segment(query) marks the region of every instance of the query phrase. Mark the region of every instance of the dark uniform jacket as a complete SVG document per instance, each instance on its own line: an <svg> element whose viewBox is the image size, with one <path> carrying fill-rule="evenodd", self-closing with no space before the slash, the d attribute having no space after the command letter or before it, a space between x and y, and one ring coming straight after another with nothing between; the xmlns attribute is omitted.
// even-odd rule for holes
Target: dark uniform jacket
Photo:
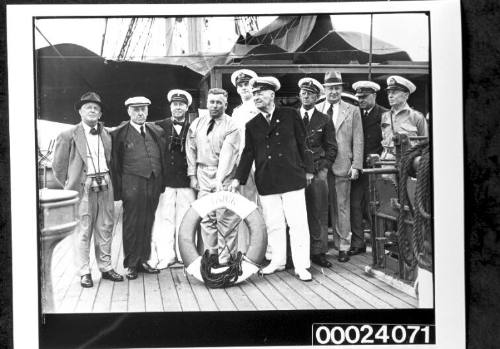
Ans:
<svg viewBox="0 0 500 349"><path fill-rule="evenodd" d="M337 153L337 145L334 125L331 119L327 115L320 112L315 108L313 108L313 114L309 118L309 122L306 128L306 158L312 157L313 158L307 161L313 161L315 174L322 169L329 169L335 160Z"/></svg>
<svg viewBox="0 0 500 349"><path fill-rule="evenodd" d="M135 146L127 141L128 132L132 131L135 132L135 130L130 130L134 127L130 125L130 121L128 121L123 123L111 132L113 148L112 149L112 159L111 163L112 171L111 171L113 180L114 196L115 201L122 200L122 185L123 163L123 159L125 148L129 148ZM164 161L165 157L163 153L165 149L163 131L160 127L150 123L145 123L146 132L149 133L158 146L160 154L161 164L161 173L159 174L161 178L165 178L165 170ZM137 168L137 175L142 176L140 165Z"/></svg>
<svg viewBox="0 0 500 349"><path fill-rule="evenodd" d="M382 138L381 121L381 117L384 112L389 110L377 104L371 110L366 117L363 112L361 112L362 118L362 122L364 137L364 153L365 155L364 164L366 167L366 157L370 154L381 154L383 150L382 143L381 145Z"/></svg>
<svg viewBox="0 0 500 349"><path fill-rule="evenodd" d="M312 163L307 164L305 156L305 129L299 113L295 109L287 107L275 107L270 124L269 124L261 112L246 124L245 137L245 146L236 173L235 178L239 180L241 184L245 184L252 166L253 161L255 161L255 178L257 189L260 195L267 195L287 192L301 189L306 186L306 180L305 173L314 173Z"/></svg>
<svg viewBox="0 0 500 349"><path fill-rule="evenodd" d="M187 172L187 165L185 145L186 136L183 137L183 142L182 147L171 140L176 132L173 126L172 118L167 118L155 123L164 130L165 142L164 158L165 174L165 180L164 182L165 186L173 188L185 188L190 186L190 181ZM190 125L186 117L186 121L181 131L181 135L185 134L186 135Z"/></svg>

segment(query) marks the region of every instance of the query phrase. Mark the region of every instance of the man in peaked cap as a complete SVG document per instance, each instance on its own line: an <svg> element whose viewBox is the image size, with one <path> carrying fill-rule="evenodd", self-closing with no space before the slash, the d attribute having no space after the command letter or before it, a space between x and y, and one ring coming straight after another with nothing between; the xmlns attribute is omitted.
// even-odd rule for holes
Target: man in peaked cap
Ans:
<svg viewBox="0 0 500 349"><path fill-rule="evenodd" d="M251 79L253 98L256 106L260 113L246 124L245 146L233 181L230 188L233 191L246 182L252 166L255 160L255 178L268 235L268 242L271 248L272 258L270 264L261 271L265 274L269 274L286 269L286 224L290 227L290 237L292 258L296 274L300 280L309 282L312 278L310 272L306 269L310 267L310 246L304 189L308 179L313 178L313 168L312 163L307 161L305 154L305 129L299 113L295 109L275 106L275 93L280 87L279 81L273 77L260 77Z"/></svg>
<svg viewBox="0 0 500 349"><path fill-rule="evenodd" d="M138 272L156 273L160 271L147 265L150 254L152 229L159 198L163 188L163 168L164 151L162 129L155 125L146 122L148 115L148 107L151 103L149 99L140 96L127 99L125 103L130 120L123 123L112 132L113 146L113 158L112 165L115 187L115 200L123 200L123 231L124 267L128 269L127 278L131 280L138 278Z"/></svg>
<svg viewBox="0 0 500 349"><path fill-rule="evenodd" d="M323 86L316 80L312 78L302 78L298 83L300 90L299 95L302 104L299 110L302 119L306 130L306 154L314 165L314 177L305 190L308 222L310 235L311 247L311 261L314 263L323 267L330 267L331 263L326 258L326 252L328 252L328 191L327 174L333 163L337 154L337 145L335 135L335 129L332 120L326 115L320 112L315 108L315 104L319 96L323 91Z"/></svg>
<svg viewBox="0 0 500 349"><path fill-rule="evenodd" d="M245 141L244 137L245 133L245 124L257 115L259 111L255 106L253 99L252 91L249 82L252 78L257 77L257 75L254 71L247 69L241 69L234 72L231 76L231 82L236 88L241 99L242 103L233 110L232 114L232 118L240 130L241 138L239 153L238 158L238 162L244 147ZM246 184L239 187L239 193L247 199L260 205L258 198L258 194L254 177L255 167L253 165ZM238 230L238 249L245 252L249 244L249 234L247 224L240 224Z"/></svg>
<svg viewBox="0 0 500 349"><path fill-rule="evenodd" d="M353 84L353 88L359 101L362 117L364 148L364 154L363 167L367 166L366 161L369 154L381 154L382 150L381 139L382 141L381 124L381 115L388 110L376 103L376 95L380 88L379 84L369 81L359 81ZM366 246L364 241L363 218L370 222L370 215L368 210L369 194L369 179L367 174L361 173L358 179L351 182L351 199L350 203L352 236L351 237L351 246L348 255L354 255L366 252Z"/></svg>
<svg viewBox="0 0 500 349"><path fill-rule="evenodd" d="M147 264L158 269L163 269L177 262L182 262L178 245L178 237L180 224L184 215L195 198L195 192L190 186L190 182L187 173L187 165L185 144L190 123L187 113L193 97L186 91L178 89L173 89L167 93L167 99L170 103L171 116L155 123L164 130L165 137L164 162L164 192L160 195L158 207L156 211L152 236L151 253Z"/></svg>
<svg viewBox="0 0 500 349"><path fill-rule="evenodd" d="M208 91L207 102L208 115L199 117L192 122L187 135L186 152L188 167L187 173L190 178L190 187L198 191L198 198L204 197L212 192L219 191L226 189L236 169L240 145L240 131L230 116L225 113L227 106L227 93L224 89L213 88ZM239 221L239 217L234 213L226 208L222 208L210 213L200 221L202 236L205 247L209 252L211 261L215 265L228 263L236 252L237 236L235 228Z"/></svg>
<svg viewBox="0 0 500 349"><path fill-rule="evenodd" d="M341 100L343 86L342 75L338 72L334 71L325 73L324 83L326 100L315 107L332 118L336 131L336 139L338 147L337 156L328 177L329 188L336 188L329 191L330 213L332 220L332 227L335 223L335 232L334 239L339 241L339 250L338 261L343 262L349 261L348 251L350 247L351 226L350 221L350 199L351 181L356 180L363 165L363 132L360 112L358 107Z"/></svg>
<svg viewBox="0 0 500 349"><path fill-rule="evenodd" d="M383 114L381 118L382 136L382 145L384 148L381 159L394 159L395 154L394 143L392 138L395 133L407 134L409 136L428 136L427 122L423 114L411 108L407 103L409 96L416 91L416 86L410 81L400 76L390 76L387 80L387 88L386 88L388 99L391 109Z"/></svg>
<svg viewBox="0 0 500 349"><path fill-rule="evenodd" d="M113 270L111 262L111 249L114 218L114 209L113 186L109 173L111 156L111 136L99 121L102 115L103 104L99 95L94 92L88 92L74 105L81 117L82 122L58 135L54 153L53 168L56 179L65 189L74 190L79 193L79 204L78 208L79 222L76 232L76 261L82 287L92 287L93 283L89 265L90 243L92 235L94 235L95 254L96 261L103 278L113 281L122 281L123 277Z"/></svg>

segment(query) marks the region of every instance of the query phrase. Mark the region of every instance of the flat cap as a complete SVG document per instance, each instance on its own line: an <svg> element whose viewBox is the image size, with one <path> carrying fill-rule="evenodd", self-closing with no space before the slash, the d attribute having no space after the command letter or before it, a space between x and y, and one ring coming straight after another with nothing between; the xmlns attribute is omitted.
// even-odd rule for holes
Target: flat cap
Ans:
<svg viewBox="0 0 500 349"><path fill-rule="evenodd" d="M250 80L255 77L256 79L257 75L254 71L247 69L242 69L235 71L231 76L231 81L234 86L237 86L238 83L251 81Z"/></svg>
<svg viewBox="0 0 500 349"><path fill-rule="evenodd" d="M276 91L280 89L281 85L279 81L279 80L274 77L270 76L266 76L264 77L255 77L250 80L250 84L252 88L252 92L267 90L269 90Z"/></svg>
<svg viewBox="0 0 500 349"><path fill-rule="evenodd" d="M104 106L101 100L101 98L97 93L93 92L87 92L81 96L80 100L77 101L74 105L75 110L78 111L84 104L89 103L94 103L98 104L102 109Z"/></svg>
<svg viewBox="0 0 500 349"><path fill-rule="evenodd" d="M415 92L416 88L416 87L412 82L407 79L400 76L395 75L393 76L388 77L387 82L387 86L386 90L398 90L411 93Z"/></svg>
<svg viewBox="0 0 500 349"><path fill-rule="evenodd" d="M380 85L371 81L357 81L359 82L355 82L352 86L356 93L356 96L362 96L370 94L374 94L380 90Z"/></svg>
<svg viewBox="0 0 500 349"><path fill-rule="evenodd" d="M190 106L192 102L192 98L191 94L186 91L179 89L173 89L168 92L167 97L168 101L171 102L177 101L182 102Z"/></svg>
<svg viewBox="0 0 500 349"><path fill-rule="evenodd" d="M306 77L299 80L298 85L301 89L320 95L324 92L324 89L320 82L313 78L307 77Z"/></svg>
<svg viewBox="0 0 500 349"><path fill-rule="evenodd" d="M135 96L137 97L132 97L127 99L124 104L126 107L131 106L150 105L151 103L151 102L148 98L141 96Z"/></svg>
<svg viewBox="0 0 500 349"><path fill-rule="evenodd" d="M336 71L330 71L325 73L324 81L323 85L326 86L334 86L343 85L344 83L343 84L341 73Z"/></svg>

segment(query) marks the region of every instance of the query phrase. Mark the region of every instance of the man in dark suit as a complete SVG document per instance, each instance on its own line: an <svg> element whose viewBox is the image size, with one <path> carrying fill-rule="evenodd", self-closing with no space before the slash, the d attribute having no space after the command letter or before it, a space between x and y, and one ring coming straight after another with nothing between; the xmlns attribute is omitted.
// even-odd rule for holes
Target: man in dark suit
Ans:
<svg viewBox="0 0 500 349"><path fill-rule="evenodd" d="M311 261L323 267L330 267L331 263L327 260L325 255L328 250L328 191L327 174L335 159L337 152L337 145L335 137L335 129L332 120L326 115L320 112L315 108L315 104L319 96L323 91L323 86L316 80L312 78L303 78L298 83L300 90L299 96L301 100L302 105L299 110L306 130L306 153L314 165L314 177L305 190L309 229L311 240Z"/></svg>
<svg viewBox="0 0 500 349"><path fill-rule="evenodd" d="M382 146L381 115L388 110L376 103L376 94L380 89L379 85L370 81L357 81L353 86L359 101L359 105L361 110L364 141L364 162L363 167L366 168L366 161L369 154L381 154L383 149ZM358 179L351 182L351 228L352 232L351 241L351 246L348 252L349 255L354 255L366 252L366 247L364 239L363 222L363 218L370 222L370 216L368 208L369 196L369 175L361 173Z"/></svg>
<svg viewBox="0 0 500 349"><path fill-rule="evenodd" d="M151 254L147 264L158 269L163 269L178 262L182 263L178 245L178 236L181 221L191 204L195 199L195 192L190 186L190 181L187 173L186 146L186 139L190 124L187 113L193 97L186 91L178 89L173 89L167 93L167 98L170 103L171 116L155 123L164 130L165 137L164 164L164 180L165 190L160 196L159 202L156 212L152 235Z"/></svg>
<svg viewBox="0 0 500 349"><path fill-rule="evenodd" d="M123 200L123 231L124 267L128 268L127 279L137 279L139 271L150 273L158 273L159 269L151 268L147 263L150 253L152 228L160 194L163 189L163 158L162 132L160 128L153 124L146 123L150 101L144 97L133 97L126 100L125 105L131 120L124 123L112 132L113 148L113 160L112 164L115 193L115 200Z"/></svg>
<svg viewBox="0 0 500 349"><path fill-rule="evenodd" d="M308 180L313 179L313 167L311 162L307 162L305 155L305 129L299 113L295 109L275 106L275 93L280 87L279 81L273 77L259 77L250 79L254 101L260 112L246 124L245 137L245 146L234 178L229 189L235 191L240 184L245 184L254 161L255 161L255 178L268 235L268 240L272 255L271 263L261 271L265 274L270 274L285 269L286 259L286 224L290 227L290 238L292 257L296 274L301 281L312 281L312 277L308 269L310 265L310 240L307 219L304 189Z"/></svg>
<svg viewBox="0 0 500 349"><path fill-rule="evenodd" d="M99 95L93 92L86 92L75 105L75 109L80 114L82 122L63 132L58 136L54 153L53 168L56 179L65 189L79 191L79 222L76 232L77 243L75 256L82 287L88 288L93 286L89 264L90 242L93 233L96 252L95 256L97 264L102 274L102 278L114 281L122 281L123 277L113 270L111 262L111 249L114 215L113 185L109 175L111 155L111 136L99 121L102 115L103 104Z"/></svg>

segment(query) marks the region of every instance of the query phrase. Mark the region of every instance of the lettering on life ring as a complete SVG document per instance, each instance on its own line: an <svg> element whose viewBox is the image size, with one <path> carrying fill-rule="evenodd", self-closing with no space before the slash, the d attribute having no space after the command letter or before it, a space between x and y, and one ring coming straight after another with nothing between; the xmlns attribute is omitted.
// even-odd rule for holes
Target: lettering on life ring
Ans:
<svg viewBox="0 0 500 349"><path fill-rule="evenodd" d="M202 257L198 254L195 243L195 237L197 228L202 218L212 211L222 208L226 208L232 211L245 221L248 227L250 238L248 249L242 261L242 275L239 276L235 283L241 282L257 272L264 257L267 244L267 235L265 232L265 224L256 204L250 201L241 195L227 191L221 191L210 194L199 199L192 203L182 220L179 233L179 250L183 261L186 267L186 271L200 281L204 282L201 273L201 261Z"/></svg>

